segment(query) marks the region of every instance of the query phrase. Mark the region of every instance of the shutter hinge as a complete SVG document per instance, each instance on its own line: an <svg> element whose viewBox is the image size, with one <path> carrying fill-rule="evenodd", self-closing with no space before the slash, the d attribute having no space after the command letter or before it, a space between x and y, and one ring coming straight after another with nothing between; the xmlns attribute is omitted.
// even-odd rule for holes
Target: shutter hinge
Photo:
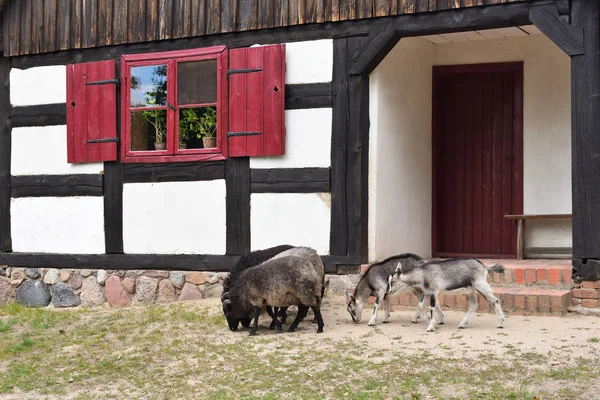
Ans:
<svg viewBox="0 0 600 400"><path fill-rule="evenodd" d="M264 70L261 68L256 68L252 69L232 69L227 71L228 76L229 75L234 74L244 73L257 72Z"/></svg>
<svg viewBox="0 0 600 400"><path fill-rule="evenodd" d="M94 85L113 84L119 84L119 79L110 79L108 80L104 80L91 82L87 82L84 84L89 85Z"/></svg>
<svg viewBox="0 0 600 400"><path fill-rule="evenodd" d="M88 140L87 143L98 143L119 142L119 138L106 138L104 139L98 139Z"/></svg>
<svg viewBox="0 0 600 400"><path fill-rule="evenodd" d="M227 137L244 136L259 135L263 132L252 131L248 132L243 132L243 131L241 132L227 132Z"/></svg>

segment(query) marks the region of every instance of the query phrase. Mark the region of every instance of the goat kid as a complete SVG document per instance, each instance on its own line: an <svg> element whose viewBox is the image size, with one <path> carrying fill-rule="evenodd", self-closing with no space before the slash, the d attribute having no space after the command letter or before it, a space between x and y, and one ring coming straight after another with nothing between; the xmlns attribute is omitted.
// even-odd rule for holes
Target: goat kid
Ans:
<svg viewBox="0 0 600 400"><path fill-rule="evenodd" d="M350 299L347 306L347 310L355 323L360 322L363 309L364 306L370 296L376 296L376 300L373 314L368 324L370 327L376 324L379 308L383 301L384 317L383 323L387 323L389 319L389 311L388 282L389 278L394 272L397 265L400 261L408 265L417 265L424 262L420 256L410 253L406 253L390 257L380 262L372 264L361 278L358 283L353 293L347 292L347 294ZM419 297L420 303L424 302L424 295L415 289L415 294ZM415 324L420 315L415 314L413 321Z"/></svg>
<svg viewBox="0 0 600 400"><path fill-rule="evenodd" d="M459 325L459 329L465 328L471 315L478 307L475 291L477 291L493 305L498 318L498 328L503 328L504 320L504 315L499 299L494 296L491 286L487 282L488 272L504 273L504 266L496 264L488 268L480 261L476 259L449 259L441 261L432 261L420 264L406 263L399 259L395 272L389 278L388 286L390 291L399 284L416 288L426 295L431 297L430 303L429 322L426 332L433 332L437 323L433 310L439 307L438 296L440 291L450 291L465 288L469 307L466 315Z"/></svg>
<svg viewBox="0 0 600 400"><path fill-rule="evenodd" d="M253 312L254 321L249 335L255 335L258 328L258 320L261 309L267 306L278 307L299 306L304 305L311 308L317 318L317 333L322 333L324 324L320 310L321 299L322 277L317 272L318 267L314 265L315 259L308 257L287 256L269 260L257 266L242 272L228 293L228 297L223 302L223 309L231 329L234 322L237 326L237 320ZM294 321L287 331L294 332L303 316L300 310ZM281 324L277 318L273 318L277 324L277 333L282 331ZM322 260L317 256L320 263Z"/></svg>

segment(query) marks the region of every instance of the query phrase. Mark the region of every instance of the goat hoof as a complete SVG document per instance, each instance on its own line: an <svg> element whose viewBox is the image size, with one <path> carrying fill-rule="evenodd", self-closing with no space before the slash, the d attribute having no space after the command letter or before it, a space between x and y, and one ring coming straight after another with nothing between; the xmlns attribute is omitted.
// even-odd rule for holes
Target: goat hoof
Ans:
<svg viewBox="0 0 600 400"><path fill-rule="evenodd" d="M464 325L460 325L459 324L458 329L465 329L465 326Z"/></svg>
<svg viewBox="0 0 600 400"><path fill-rule="evenodd" d="M436 330L434 329L427 329L427 331L428 333L433 332Z"/></svg>
<svg viewBox="0 0 600 400"><path fill-rule="evenodd" d="M411 320L412 325L413 324L417 324L419 322L416 320Z"/></svg>
<svg viewBox="0 0 600 400"><path fill-rule="evenodd" d="M442 322L438 322L438 325L444 325L444 321L440 321Z"/></svg>
<svg viewBox="0 0 600 400"><path fill-rule="evenodd" d="M385 320L381 322L387 324L389 321L388 320Z"/></svg>

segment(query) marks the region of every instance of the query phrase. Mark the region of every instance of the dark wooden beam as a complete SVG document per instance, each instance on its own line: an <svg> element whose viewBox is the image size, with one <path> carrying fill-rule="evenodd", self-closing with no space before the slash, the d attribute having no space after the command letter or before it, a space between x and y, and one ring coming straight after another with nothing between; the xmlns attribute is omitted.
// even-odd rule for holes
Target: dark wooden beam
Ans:
<svg viewBox="0 0 600 400"><path fill-rule="evenodd" d="M332 134L331 196L332 200L331 211L331 226L330 253L333 255L358 257L363 263L367 260L368 208L368 160L369 108L369 80L367 75L348 75L353 54L364 45L364 38L349 38L334 40L333 94L334 98L333 109Z"/></svg>
<svg viewBox="0 0 600 400"><path fill-rule="evenodd" d="M18 106L12 108L12 127L36 126L66 125L66 103L57 103L51 104L27 106ZM331 88L331 83L294 84L288 84L285 89L286 93L285 105L286 109L304 109L330 107L332 103Z"/></svg>
<svg viewBox="0 0 600 400"><path fill-rule="evenodd" d="M198 181L221 179L225 178L225 161L208 161L206 162L179 162L175 163L123 164L124 183L163 182Z"/></svg>
<svg viewBox="0 0 600 400"><path fill-rule="evenodd" d="M355 56L353 56L353 61L348 72L352 75L370 74L399 41L401 37L396 34L395 26L391 21L379 27L381 28L373 31L368 37L366 41Z"/></svg>
<svg viewBox="0 0 600 400"><path fill-rule="evenodd" d="M584 29L584 54L571 57L571 65L572 141L571 149L572 159L572 211L573 257L585 265L591 259L600 260L600 110L600 2L584 0L572 0L571 19L573 26Z"/></svg>
<svg viewBox="0 0 600 400"><path fill-rule="evenodd" d="M331 82L325 83L297 84L287 84L285 88L285 107L287 110L296 109L324 108L332 106L332 95Z"/></svg>
<svg viewBox="0 0 600 400"><path fill-rule="evenodd" d="M123 165L119 162L104 162L104 178L103 182L104 202L104 221L105 243L105 251L109 254L118 254L123 253L123 186L124 182L123 169Z"/></svg>
<svg viewBox="0 0 600 400"><path fill-rule="evenodd" d="M11 215L10 211L11 199L11 134L12 128L11 124L10 81L10 71L11 67L9 58L0 57L0 252L8 251L12 251L11 229Z"/></svg>
<svg viewBox="0 0 600 400"><path fill-rule="evenodd" d="M249 157L238 157L227 159L225 164L226 186L226 254L241 254L249 252L251 244L250 228L250 198L251 194L250 183L251 176L249 162Z"/></svg>
<svg viewBox="0 0 600 400"><path fill-rule="evenodd" d="M227 272L239 260L239 255L180 255L158 254L67 254L45 253L0 253L0 265L6 265L14 267L90 269L135 270L197 271ZM358 258L346 257L322 256L326 273L337 273L337 265L360 265Z"/></svg>
<svg viewBox="0 0 600 400"><path fill-rule="evenodd" d="M251 193L307 193L330 192L330 168L282 168L280 169L251 169Z"/></svg>
<svg viewBox="0 0 600 400"><path fill-rule="evenodd" d="M358 20L299 25L252 31L203 36L180 39L149 42L115 46L107 46L77 50L60 51L46 54L19 56L14 58L14 67L23 69L38 66L63 64L114 59L123 54L129 54L173 50L179 50L196 47L205 47L217 45L227 45L232 48L245 47L258 43L263 44L281 43L322 39L333 39L369 35L373 28L373 19ZM480 7L472 7L461 9L450 9L432 13L406 14L398 16L377 18L381 22L391 21L400 37L416 36L465 30L486 29L529 24L528 14L530 3L520 2ZM544 0L535 4L551 4L554 0Z"/></svg>
<svg viewBox="0 0 600 400"><path fill-rule="evenodd" d="M583 28L570 25L559 18L559 13L554 5L545 5L537 6L535 5L530 8L529 15L530 21L538 28L554 43L567 54L571 56L583 54L584 50L583 45Z"/></svg>
<svg viewBox="0 0 600 400"><path fill-rule="evenodd" d="M13 198L26 197L56 197L79 196L103 196L103 175L99 174L74 174L72 175L42 175L20 176L13 176L11 184L11 194Z"/></svg>
<svg viewBox="0 0 600 400"><path fill-rule="evenodd" d="M66 125L66 103L58 103L56 104L51 104L27 106L21 106L13 107L12 112L13 127L35 126Z"/></svg>

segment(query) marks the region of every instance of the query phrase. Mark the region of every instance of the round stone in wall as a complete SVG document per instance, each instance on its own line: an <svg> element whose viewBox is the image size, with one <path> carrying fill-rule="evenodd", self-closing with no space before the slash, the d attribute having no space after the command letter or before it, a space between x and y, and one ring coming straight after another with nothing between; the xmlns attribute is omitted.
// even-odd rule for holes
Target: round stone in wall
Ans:
<svg viewBox="0 0 600 400"><path fill-rule="evenodd" d="M50 303L51 299L50 289L41 281L37 281L26 281L17 289L15 297L17 302L26 306L33 307L46 307Z"/></svg>
<svg viewBox="0 0 600 400"><path fill-rule="evenodd" d="M100 285L104 285L106 280L108 276L106 271L104 270L98 270L97 273L97 280Z"/></svg>
<svg viewBox="0 0 600 400"><path fill-rule="evenodd" d="M182 288L184 285L186 281L186 277L184 273L180 272L171 272L170 274L170 278L171 282L174 286L178 288Z"/></svg>
<svg viewBox="0 0 600 400"><path fill-rule="evenodd" d="M79 297L75 294L74 290L67 284L63 283L57 283L51 287L52 303L55 307L59 308L64 307L75 307L79 305L80 301Z"/></svg>
<svg viewBox="0 0 600 400"><path fill-rule="evenodd" d="M49 269L46 273L44 277L44 282L48 285L52 285L57 283L60 277L60 271L57 269L52 268L54 269Z"/></svg>
<svg viewBox="0 0 600 400"><path fill-rule="evenodd" d="M40 276L40 274L37 268L27 268L25 271L26 276L31 279L38 279Z"/></svg>

